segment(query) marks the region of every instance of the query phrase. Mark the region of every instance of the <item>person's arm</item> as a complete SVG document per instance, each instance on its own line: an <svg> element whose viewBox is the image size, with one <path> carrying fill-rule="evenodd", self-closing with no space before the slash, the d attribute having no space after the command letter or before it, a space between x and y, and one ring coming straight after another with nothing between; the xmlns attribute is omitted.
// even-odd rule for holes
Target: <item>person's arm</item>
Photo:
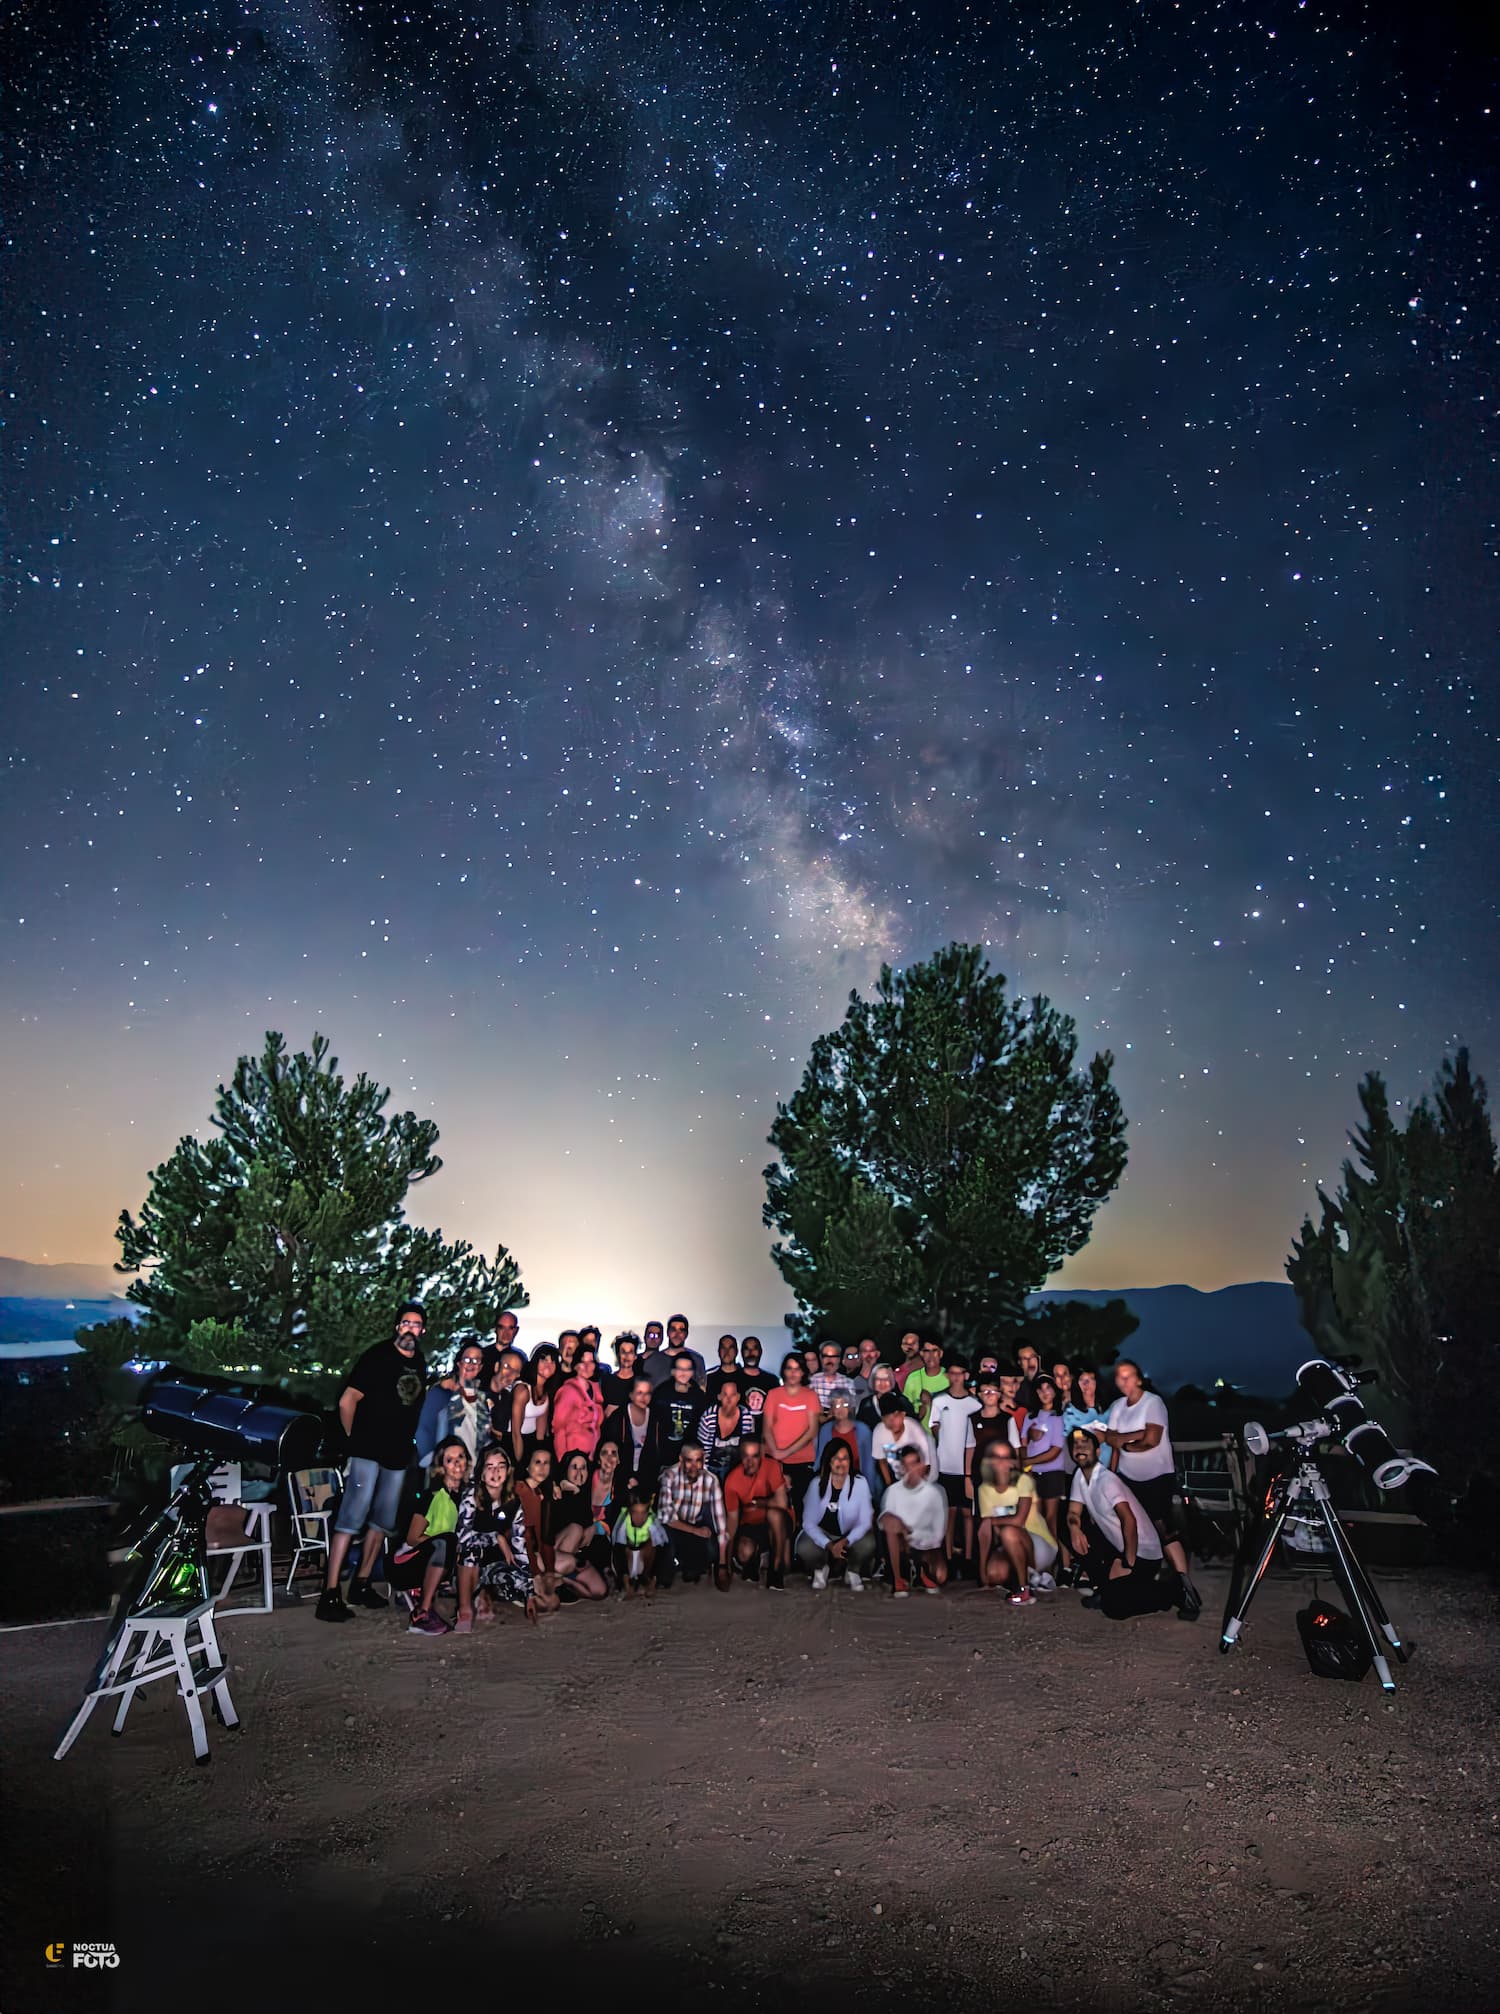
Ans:
<svg viewBox="0 0 1500 2014"><path fill-rule="evenodd" d="M1087 1556L1089 1548L1088 1540L1083 1528L1083 1506L1077 1500L1070 1502L1067 1517L1069 1550L1079 1557Z"/></svg>
<svg viewBox="0 0 1500 2014"><path fill-rule="evenodd" d="M716 1439L717 1405L704 1409L698 1420L696 1438L707 1454L712 1451Z"/></svg>
<svg viewBox="0 0 1500 2014"><path fill-rule="evenodd" d="M511 1432L515 1458L518 1463L522 1459L523 1445L523 1423L526 1407L530 1399L529 1387L518 1380L515 1387L512 1405Z"/></svg>
<svg viewBox="0 0 1500 2014"><path fill-rule="evenodd" d="M868 1484L863 1477L851 1478L851 1501L850 1506L854 1519L853 1527L843 1535L851 1546L872 1531L874 1520L873 1501Z"/></svg>
<svg viewBox="0 0 1500 2014"><path fill-rule="evenodd" d="M350 1385L345 1387L338 1400L338 1411L341 1425L346 1438L351 1435L356 1410L364 1396L363 1392Z"/></svg>
<svg viewBox="0 0 1500 2014"><path fill-rule="evenodd" d="M427 1534L427 1518L424 1510L418 1510L413 1513L408 1525L405 1543L408 1548L414 1549L422 1544Z"/></svg>
<svg viewBox="0 0 1500 2014"><path fill-rule="evenodd" d="M737 1537L740 1521L740 1508L738 1498L731 1499L727 1487L723 1492L726 1534L725 1545L726 1551L731 1550Z"/></svg>
<svg viewBox="0 0 1500 2014"><path fill-rule="evenodd" d="M1122 1498L1114 1506L1122 1528L1122 1560L1116 1561L1111 1570L1112 1576L1121 1577L1124 1573L1134 1569L1137 1560L1139 1536L1137 1522L1129 1502Z"/></svg>
<svg viewBox="0 0 1500 2014"><path fill-rule="evenodd" d="M707 1505L710 1521L717 1539L719 1566L725 1566L728 1555L728 1529L725 1502L721 1482L711 1473L708 1477Z"/></svg>
<svg viewBox="0 0 1500 2014"><path fill-rule="evenodd" d="M793 1456L804 1450L811 1454L815 1446L818 1429L819 1414L815 1403L809 1410L809 1422L806 1428L790 1445L788 1453ZM780 1458L785 1460L786 1456Z"/></svg>

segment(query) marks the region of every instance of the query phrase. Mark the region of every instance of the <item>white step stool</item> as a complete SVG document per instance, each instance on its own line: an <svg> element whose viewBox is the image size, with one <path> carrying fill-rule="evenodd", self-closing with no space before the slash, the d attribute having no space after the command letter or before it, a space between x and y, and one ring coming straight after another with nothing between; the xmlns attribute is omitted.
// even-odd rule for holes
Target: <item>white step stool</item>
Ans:
<svg viewBox="0 0 1500 2014"><path fill-rule="evenodd" d="M239 1725L227 1683L227 1666L218 1643L214 1621L214 1599L162 1602L128 1616L94 1688L88 1694L53 1757L60 1761L67 1753L100 1700L119 1697L112 1733L120 1735L138 1688L164 1677L174 1677L189 1719L196 1763L210 1760L202 1694L210 1695L226 1728Z"/></svg>

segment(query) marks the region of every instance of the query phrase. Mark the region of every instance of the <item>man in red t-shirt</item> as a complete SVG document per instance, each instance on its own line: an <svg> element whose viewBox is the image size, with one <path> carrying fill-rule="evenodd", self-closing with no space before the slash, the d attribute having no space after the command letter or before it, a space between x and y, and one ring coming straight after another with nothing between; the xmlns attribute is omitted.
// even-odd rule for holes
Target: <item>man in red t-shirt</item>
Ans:
<svg viewBox="0 0 1500 2014"><path fill-rule="evenodd" d="M770 1590L784 1590L784 1573L790 1559L791 1512L782 1464L765 1454L762 1442L752 1435L741 1439L738 1459L725 1478L723 1486L730 1554L743 1579L759 1584L761 1552L769 1553L767 1585Z"/></svg>

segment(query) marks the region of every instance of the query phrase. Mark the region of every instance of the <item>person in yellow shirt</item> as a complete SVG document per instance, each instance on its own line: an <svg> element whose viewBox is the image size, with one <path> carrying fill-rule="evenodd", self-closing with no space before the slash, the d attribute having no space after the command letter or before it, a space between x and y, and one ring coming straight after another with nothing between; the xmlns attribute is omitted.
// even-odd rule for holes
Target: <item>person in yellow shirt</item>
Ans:
<svg viewBox="0 0 1500 2014"><path fill-rule="evenodd" d="M1021 1472L1015 1450L1004 1442L994 1442L982 1459L977 1501L979 1582L982 1588L995 1589L1011 1584L1010 1601L1016 1605L1033 1605L1037 1592L1050 1592L1055 1585L1050 1571L1058 1550L1039 1502L1033 1477Z"/></svg>

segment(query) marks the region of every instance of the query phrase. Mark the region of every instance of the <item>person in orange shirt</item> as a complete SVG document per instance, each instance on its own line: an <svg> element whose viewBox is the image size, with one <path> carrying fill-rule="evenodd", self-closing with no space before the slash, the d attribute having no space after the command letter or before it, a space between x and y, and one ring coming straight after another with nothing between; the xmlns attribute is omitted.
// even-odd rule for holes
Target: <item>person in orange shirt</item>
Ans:
<svg viewBox="0 0 1500 2014"><path fill-rule="evenodd" d="M782 1464L766 1454L761 1439L750 1434L741 1441L738 1460L723 1481L731 1558L744 1580L758 1584L761 1554L768 1553L767 1588L773 1591L784 1590L784 1573L791 1560L791 1512Z"/></svg>

